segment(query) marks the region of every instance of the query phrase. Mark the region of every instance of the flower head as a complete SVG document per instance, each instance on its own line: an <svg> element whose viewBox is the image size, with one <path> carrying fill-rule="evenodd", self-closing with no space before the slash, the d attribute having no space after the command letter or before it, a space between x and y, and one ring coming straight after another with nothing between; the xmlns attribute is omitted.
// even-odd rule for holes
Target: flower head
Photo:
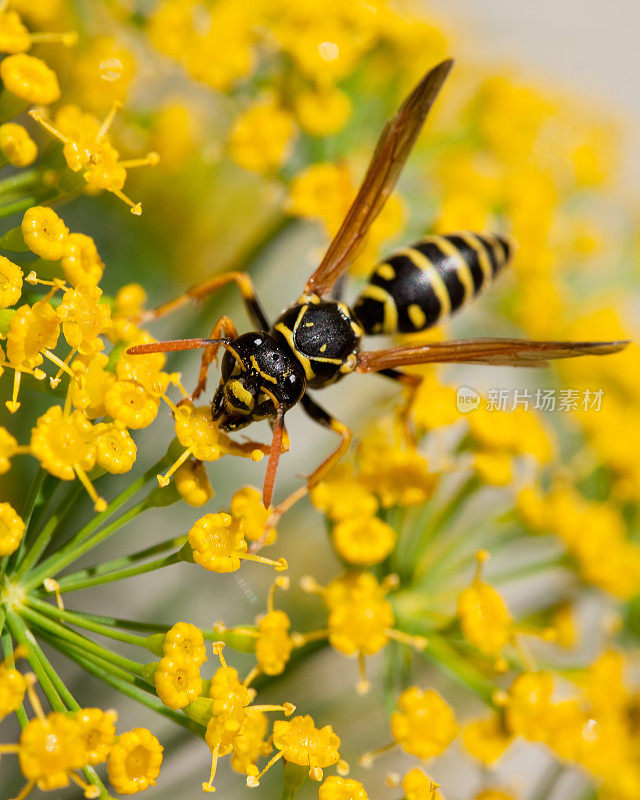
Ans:
<svg viewBox="0 0 640 800"><path fill-rule="evenodd" d="M82 708L75 713L75 719L79 726L79 734L84 746L84 753L83 762L90 765L95 765L105 761L115 740L115 723L118 715L112 710L107 711L97 708Z"/></svg>
<svg viewBox="0 0 640 800"><path fill-rule="evenodd" d="M349 563L361 566L368 566L379 563L385 559L391 552L396 542L396 533L392 527L377 517L358 517L340 521L334 526L332 534L334 546L338 555Z"/></svg>
<svg viewBox="0 0 640 800"><path fill-rule="evenodd" d="M182 622L178 622L171 627L167 632L163 644L163 651L165 655L175 657L179 655L200 665L207 660L203 635L200 629L190 623Z"/></svg>
<svg viewBox="0 0 640 800"><path fill-rule="evenodd" d="M161 701L168 707L174 709L180 709L195 701L200 696L202 689L202 682L198 663L180 653L170 655L166 655L160 660L154 675L156 692Z"/></svg>
<svg viewBox="0 0 640 800"><path fill-rule="evenodd" d="M133 794L155 785L161 766L163 749L156 737L145 728L136 728L119 736L110 751L107 763L108 779L119 794Z"/></svg>
<svg viewBox="0 0 640 800"><path fill-rule="evenodd" d="M62 329L66 340L70 347L77 349L82 355L90 355L103 349L104 345L99 336L110 328L111 323L109 306L98 303L103 291L96 286L89 284L70 289L65 292L61 302L57 309L57 315L62 321Z"/></svg>
<svg viewBox="0 0 640 800"><path fill-rule="evenodd" d="M204 464L201 462L193 459L189 459L179 467L176 472L174 478L176 489L186 503L194 507L199 507L207 503L215 494L210 482Z"/></svg>
<svg viewBox="0 0 640 800"><path fill-rule="evenodd" d="M104 269L104 265L98 253L94 240L90 237L81 233L70 233L66 238L64 254L61 258L61 264L67 281L74 287L81 285L96 285L102 277Z"/></svg>
<svg viewBox="0 0 640 800"><path fill-rule="evenodd" d="M316 728L313 718L309 715L293 717L290 721L279 720L274 723L273 730L273 745L287 761L303 766L310 765L310 776L315 780L322 780L322 768L330 766L338 762L339 757L340 738L335 734L331 725L327 725L320 729Z"/></svg>
<svg viewBox="0 0 640 800"><path fill-rule="evenodd" d="M444 800L440 792L438 791L439 785L432 780L421 768L417 767L409 771L403 778L401 784L405 796L405 800Z"/></svg>
<svg viewBox="0 0 640 800"><path fill-rule="evenodd" d="M334 776L330 776L323 781L319 789L318 800L369 800L368 795L362 783L356 780Z"/></svg>
<svg viewBox="0 0 640 800"><path fill-rule="evenodd" d="M35 782L41 790L50 790L68 786L71 772L85 765L85 751L79 721L60 712L53 712L42 719L37 717L29 721L21 733L18 752L21 771L27 780Z"/></svg>
<svg viewBox="0 0 640 800"><path fill-rule="evenodd" d="M23 270L4 256L0 256L0 308L7 308L14 305L20 299L23 283Z"/></svg>
<svg viewBox="0 0 640 800"><path fill-rule="evenodd" d="M498 592L487 583L481 580L480 574L481 566L488 555L484 550L477 554L478 564L477 572L471 587L462 591L458 597L457 611L463 633L466 639L483 653L498 657L510 638L513 628L513 621L504 601Z"/></svg>
<svg viewBox="0 0 640 800"><path fill-rule="evenodd" d="M391 728L394 739L405 751L422 759L428 759L439 755L445 751L457 734L458 728L452 709L434 689L422 690L416 687L411 687L402 693L397 702L397 710L391 716Z"/></svg>
<svg viewBox="0 0 640 800"><path fill-rule="evenodd" d="M271 97L251 106L234 120L229 135L229 153L232 160L245 169L255 172L269 172L281 166L287 159L295 129L292 116Z"/></svg>

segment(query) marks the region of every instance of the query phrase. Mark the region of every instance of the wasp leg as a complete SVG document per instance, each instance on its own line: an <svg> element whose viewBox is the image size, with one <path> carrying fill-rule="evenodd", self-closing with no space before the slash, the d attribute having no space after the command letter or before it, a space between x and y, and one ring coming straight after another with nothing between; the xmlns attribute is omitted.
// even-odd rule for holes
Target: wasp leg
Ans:
<svg viewBox="0 0 640 800"><path fill-rule="evenodd" d="M330 470L342 457L348 449L353 437L352 431L343 423L332 416L306 394L301 398L301 404L306 413L316 422L326 428L340 435L340 442L334 451L320 463L307 478L306 484L302 486L286 498L274 508L267 525L267 535L271 528L275 526L282 515L309 492L311 488L321 481Z"/></svg>
<svg viewBox="0 0 640 800"><path fill-rule="evenodd" d="M406 389L403 401L398 412L398 418L403 427L404 432L410 442L415 442L416 438L410 415L412 406L419 388L423 379L421 375L406 373L393 369L385 369L377 373L402 384Z"/></svg>
<svg viewBox="0 0 640 800"><path fill-rule="evenodd" d="M209 280L191 287L184 293L172 300L142 315L142 322L148 322L158 319L180 308L193 300L202 300L227 284L235 281L239 289L247 312L253 323L258 329L267 332L270 327L269 323L258 300L254 286L248 273L233 271L220 274Z"/></svg>
<svg viewBox="0 0 640 800"><path fill-rule="evenodd" d="M198 383L191 396L191 400L196 400L206 388L208 372L210 365L216 358L220 343L216 343L205 347L202 355ZM223 315L214 326L212 330L209 338L214 339L218 339L225 338L229 340L236 339L238 335L234 325L230 318L225 315Z"/></svg>

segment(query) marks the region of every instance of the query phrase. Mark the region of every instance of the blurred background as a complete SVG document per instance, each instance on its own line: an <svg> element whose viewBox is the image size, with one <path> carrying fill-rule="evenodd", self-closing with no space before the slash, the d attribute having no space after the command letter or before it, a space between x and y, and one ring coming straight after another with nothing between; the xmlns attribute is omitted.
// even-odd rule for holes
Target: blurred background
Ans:
<svg viewBox="0 0 640 800"><path fill-rule="evenodd" d="M193 157L186 157L177 144L175 168L168 157L158 169L132 174L126 189L144 204L143 216L135 219L111 196L81 197L59 210L69 228L92 236L107 267L102 285L108 295L125 283L137 281L147 289L150 306L166 301L209 274L246 263L271 318L297 296L327 243L327 234L315 221L280 221L283 187L219 158L228 112L225 97L191 80L141 44L135 26L117 21L129 6L108 2L84 14L88 31L109 20L105 29L134 52L140 66L128 107L142 109L137 119L119 129L120 140L133 151L173 138L170 115L150 132L145 116L158 98L177 98L193 112ZM506 0L434 0L421 10L444 40L434 42L433 53L421 53L420 69L436 62L446 52L457 58L456 77L441 97L433 127L428 124L422 142L443 135L468 81L476 81L476 71L503 72L561 105L567 97L587 113L575 125L603 125L620 146L604 190L585 210L583 237L596 236L597 246L584 245L585 275L581 276L576 252L567 285L567 305L590 289L592 298L614 296L606 276L613 276L632 316L639 306L624 288L637 284L637 251L633 249L639 205L640 53L637 42L640 9L629 1L511 3ZM127 583L79 592L71 606L116 616L189 621L205 628L219 618L229 625L249 622L260 611L272 575L250 564L235 575L216 575L181 564ZM331 721L345 741L373 748L388 740L388 719L375 692L362 699L353 693L356 665L324 647L308 664L269 684L262 703L292 699L322 724ZM209 754L203 745L65 664L60 669L80 702L118 708L122 728L148 725L165 745L165 762L158 787L148 794L158 799L200 796L200 780L208 774ZM285 555L298 577L311 572L321 584L333 578L337 563L325 535L323 518L305 500L282 521L277 555ZM392 405L397 389L374 376L356 376L322 393L322 403L357 431ZM509 310L517 289L518 271L450 325L448 335L511 335L514 331L537 332ZM107 559L186 531L203 512L182 505L148 511L110 541L101 552ZM333 439L296 410L289 417L292 451L282 459L276 494L286 496L333 445ZM403 232L393 231L380 252L425 233L438 218L437 188L443 179L428 172L429 161L417 155L418 170L400 183L409 210ZM240 331L250 328L234 290L226 290L196 310L188 309L153 326L157 339L205 335L222 312L231 316ZM389 107L375 101L375 85L356 75L347 83L356 114L363 107L353 174L357 182ZM538 798L536 785L550 758L545 751L515 746L497 775L525 800ZM456 744L430 770L443 785L448 800L465 800L481 783L481 769L464 761ZM223 508L239 485L261 486L265 466L228 458L208 467L216 495L211 508ZM485 394L492 387L534 388L549 377L463 367L446 372L449 384L470 386ZM139 466L144 469L162 454L174 432L168 409L163 409L156 423L138 437ZM376 764L371 773L355 772L377 800L399 797L383 783L389 768L401 772L411 759ZM34 464L24 460L19 468L1 477L2 491L19 509ZM278 599L300 630L313 628L317 607L296 603L297 589ZM453 705L464 702L459 688L425 666L424 683L440 689ZM187 388L196 382L199 354L172 356L169 368L181 370ZM240 779L224 766L216 782L220 795L249 796ZM577 771L556 787L555 800L567 797L585 780ZM547 297L532 290L526 301L531 315L546 314ZM515 608L541 587L521 585L508 596ZM261 797L277 797L278 782L273 776L260 787ZM47 407L46 399L30 393L34 415ZM127 476L109 478L110 494L132 479ZM15 431L15 424L1 406L0 423ZM269 439L266 425L252 429L253 438ZM241 673L251 666L250 658L233 660ZM374 680L382 661L375 656L369 666ZM354 763L360 753L347 747L343 757ZM1 777L2 797L15 786ZM410 86L405 75L396 95L401 96ZM566 334L566 320L558 319L558 336ZM88 505L77 509L77 521L88 515ZM257 242L273 240L254 257ZM60 797L75 797L76 789L67 789ZM332 161L332 146L327 147L324 160ZM306 787L304 797L312 797L316 787ZM537 214L535 203L522 213ZM618 246L622 227L626 246ZM519 271L527 270L525 252ZM521 192L536 191L524 183Z"/></svg>

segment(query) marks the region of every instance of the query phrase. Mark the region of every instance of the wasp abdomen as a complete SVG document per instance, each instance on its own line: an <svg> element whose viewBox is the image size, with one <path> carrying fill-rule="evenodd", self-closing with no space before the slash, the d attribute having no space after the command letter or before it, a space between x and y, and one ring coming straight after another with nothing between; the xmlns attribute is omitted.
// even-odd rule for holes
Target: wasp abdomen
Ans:
<svg viewBox="0 0 640 800"><path fill-rule="evenodd" d="M453 234L428 236L409 247L399 251L377 266L367 285L354 305L354 311L367 334L373 334L422 331L436 324L445 316L454 312L489 284L509 261L513 250L512 242L501 236L461 232Z"/></svg>

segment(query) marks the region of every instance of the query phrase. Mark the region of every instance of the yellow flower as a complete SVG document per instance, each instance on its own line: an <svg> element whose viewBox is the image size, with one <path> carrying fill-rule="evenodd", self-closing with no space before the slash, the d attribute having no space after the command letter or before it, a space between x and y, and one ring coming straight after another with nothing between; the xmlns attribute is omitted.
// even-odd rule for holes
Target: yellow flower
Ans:
<svg viewBox="0 0 640 800"><path fill-rule="evenodd" d="M319 163L308 166L295 175L290 184L289 195L285 206L288 213L300 217L321 220L329 233L335 232L341 223L353 199L355 193L350 171L347 166L328 163Z"/></svg>
<svg viewBox="0 0 640 800"><path fill-rule="evenodd" d="M6 89L29 103L45 105L54 102L60 98L60 90L56 74L46 65L44 61L24 53L19 53L6 57L0 64L0 75Z"/></svg>
<svg viewBox="0 0 640 800"><path fill-rule="evenodd" d="M120 735L110 751L107 764L109 780L116 791L121 794L133 794L155 785L161 766L163 749L156 737L145 728L136 728L130 731Z"/></svg>
<svg viewBox="0 0 640 800"><path fill-rule="evenodd" d="M163 651L165 656L175 656L180 653L184 658L192 661L199 666L207 660L205 649L204 638L201 630L192 624L183 622L178 622L172 626L166 634L163 645Z"/></svg>
<svg viewBox="0 0 640 800"><path fill-rule="evenodd" d="M358 517L351 519L346 519L336 524L333 529L332 534L333 543L339 557L350 563L363 566L367 566L379 563L385 559L392 551L396 541L396 533L392 527L376 517Z"/></svg>
<svg viewBox="0 0 640 800"><path fill-rule="evenodd" d="M478 568L472 586L459 593L457 604L457 612L463 634L468 641L484 654L497 657L509 641L512 631L513 621L504 601L497 591L480 577L481 567L487 556L486 550L477 554Z"/></svg>
<svg viewBox="0 0 640 800"><path fill-rule="evenodd" d="M291 624L288 616L282 610L271 610L258 620L257 627L258 635L255 646L255 654L261 671L268 675L277 675L282 673L289 659L293 646L293 642L288 632Z"/></svg>
<svg viewBox="0 0 640 800"><path fill-rule="evenodd" d="M452 387L440 383L432 371L422 376L422 381L416 393L411 406L411 419L420 431L429 431L453 424L461 418L456 405L456 390Z"/></svg>
<svg viewBox="0 0 640 800"><path fill-rule="evenodd" d="M486 789L477 794L474 800L515 800L514 796L503 791L498 789Z"/></svg>
<svg viewBox="0 0 640 800"><path fill-rule="evenodd" d="M118 716L114 710L104 711L98 708L82 708L75 713L75 719L79 725L79 735L84 744L83 764L95 765L105 761L115 740L115 723Z"/></svg>
<svg viewBox="0 0 640 800"><path fill-rule="evenodd" d="M296 115L301 128L311 135L320 137L336 133L344 127L351 114L352 108L351 100L346 94L336 87L324 87L320 89L303 91L296 97L295 104Z"/></svg>
<svg viewBox="0 0 640 800"><path fill-rule="evenodd" d="M11 468L10 460L16 453L18 450L18 441L4 428L0 426L0 475L5 473Z"/></svg>
<svg viewBox="0 0 640 800"><path fill-rule="evenodd" d="M100 304L99 300L102 295L102 290L94 285L82 285L74 289L70 289L65 292L56 313L62 321L62 330L69 346L78 350L81 355L90 355L104 348L104 343L98 337L111 327L110 308L105 304Z"/></svg>
<svg viewBox="0 0 640 800"><path fill-rule="evenodd" d="M93 468L96 458L96 448L92 424L78 411L72 412L69 416L65 416L60 406L53 406L38 419L36 427L32 429L31 448L33 454L49 472L64 480L71 480L75 479L74 465L79 464L86 471Z"/></svg>
<svg viewBox="0 0 640 800"><path fill-rule="evenodd" d="M20 299L23 283L23 272L20 267L16 265L4 256L0 256L0 308L7 308L13 305Z"/></svg>
<svg viewBox="0 0 640 800"><path fill-rule="evenodd" d="M188 504L194 507L200 507L209 501L215 494L208 477L203 463L193 459L189 459L177 469L174 478L176 488L184 501Z"/></svg>
<svg viewBox="0 0 640 800"><path fill-rule="evenodd" d="M345 464L339 464L331 470L326 479L317 484L311 489L310 498L315 507L322 511L334 521L338 521L361 517L373 517L377 512L379 504L375 496L363 486L361 482L354 476L352 466Z"/></svg>
<svg viewBox="0 0 640 800"><path fill-rule="evenodd" d="M406 752L422 759L428 759L439 755L445 751L457 735L458 729L452 709L433 688L423 691L416 687L411 687L403 692L397 700L397 710L391 714L391 726L393 738Z"/></svg>
<svg viewBox="0 0 640 800"><path fill-rule="evenodd" d="M224 718L236 717L244 714L245 707L249 705L255 692L247 688L240 680L236 669L223 665L214 674L210 682L209 695L213 699L212 712L215 717Z"/></svg>
<svg viewBox="0 0 640 800"><path fill-rule="evenodd" d="M116 381L115 373L105 369L110 358L104 353L98 352L87 356L79 355L74 358L71 364L71 369L74 374L74 378L71 382L70 389L71 402L75 408L83 412L88 419L93 419L104 416L106 412L104 403L106 394Z"/></svg>
<svg viewBox="0 0 640 800"><path fill-rule="evenodd" d="M195 523L189 533L189 543L193 551L194 561L209 570L217 572L233 572L240 568L240 557L246 553L247 544L244 538L242 520L223 512L213 514L207 514Z"/></svg>
<svg viewBox="0 0 640 800"><path fill-rule="evenodd" d="M0 126L0 151L11 165L18 168L22 168L30 165L36 159L38 152L37 146L26 130L23 126L15 123L6 123Z"/></svg>
<svg viewBox="0 0 640 800"><path fill-rule="evenodd" d="M155 672L154 677L156 692L159 698L166 706L175 710L182 708L195 701L202 691L202 680L200 676L199 665L194 661L179 653L164 656L160 661Z"/></svg>
<svg viewBox="0 0 640 800"><path fill-rule="evenodd" d="M271 752L271 745L265 741L267 737L268 727L268 720L264 712L252 710L249 706L244 715L241 727L233 740L231 759L231 766L235 771L246 774L252 772L259 758Z"/></svg>
<svg viewBox="0 0 640 800"><path fill-rule="evenodd" d="M79 96L97 112L106 112L115 102L124 102L128 95L129 86L135 73L135 60L131 50L122 41L109 36L95 35L87 38L81 51L75 54L71 64L73 79Z"/></svg>
<svg viewBox="0 0 640 800"><path fill-rule="evenodd" d="M138 429L146 427L152 423L157 415L160 403L159 399L151 395L145 387L131 381L117 380L105 394L104 401L106 411L117 423L133 429Z"/></svg>
<svg viewBox="0 0 640 800"><path fill-rule="evenodd" d="M29 49L31 45L31 37L28 29L22 22L18 13L14 10L2 10L0 13L0 52L5 53L16 53L23 52Z"/></svg>
<svg viewBox="0 0 640 800"><path fill-rule="evenodd" d="M386 423L382 423L362 440L357 452L361 480L366 487L378 496L383 507L387 508L396 505L417 505L423 503L430 498L437 484L437 475L429 471L427 460L412 446L396 443L385 429Z"/></svg>
<svg viewBox="0 0 640 800"><path fill-rule="evenodd" d="M9 714L16 710L22 703L27 687L27 680L21 672L9 665L11 659L7 659L4 663L0 663L0 721Z"/></svg>
<svg viewBox="0 0 640 800"><path fill-rule="evenodd" d="M255 561L273 566L278 571L286 570L288 566L284 558L274 561L247 552L247 543L244 537L243 520L224 512L213 514L207 514L195 523L189 533L189 543L192 549L194 561L209 570L222 573L236 571L239 567L242 559Z"/></svg>
<svg viewBox="0 0 640 800"><path fill-rule="evenodd" d="M324 599L330 610L328 622L329 640L332 646L346 655L352 655L358 652L368 655L374 654L389 642L389 630L394 623L394 615L390 604L384 597L386 589L380 585L371 573L348 573L332 581L325 590Z"/></svg>
<svg viewBox="0 0 640 800"><path fill-rule="evenodd" d="M273 745L287 761L303 766L309 765L310 769L309 773L311 778L318 781L322 780L323 775L322 768L335 764L339 759L340 738L334 733L331 724L317 730L311 715L293 717L290 721L279 720L274 723L273 730Z"/></svg>
<svg viewBox="0 0 640 800"><path fill-rule="evenodd" d="M331 776L326 778L320 787L318 795L319 800L369 800L368 795L362 783L356 780L338 777L339 776Z"/></svg>
<svg viewBox="0 0 640 800"><path fill-rule="evenodd" d="M511 455L506 453L497 453L488 451L486 452L477 452L473 454L473 466L481 480L486 484L499 487L509 485L513 479L513 459Z"/></svg>
<svg viewBox="0 0 640 800"><path fill-rule="evenodd" d="M438 790L439 786L421 769L417 767L409 771L402 780L401 784L404 792L405 800L445 800Z"/></svg>
<svg viewBox="0 0 640 800"><path fill-rule="evenodd" d="M43 468L63 480L73 480L77 474L94 503L96 511L102 511L107 507L103 498L98 497L86 474L96 464L97 448L95 438L95 431L91 423L78 411L74 411L70 414L64 414L61 406L53 406L38 419L36 427L32 429L31 442L31 452L40 462Z"/></svg>
<svg viewBox="0 0 640 800"><path fill-rule="evenodd" d="M84 766L85 749L81 734L81 729L77 720L63 713L53 712L43 719L37 718L30 720L21 732L18 752L21 771L26 779L35 783L43 791L61 788L68 785L71 772Z"/></svg>
<svg viewBox="0 0 640 800"><path fill-rule="evenodd" d="M58 340L60 328L60 324L54 308L48 302L41 300L32 306L24 305L18 308L12 318L7 339L7 356L12 364L32 368L42 363L43 359L41 351L54 348Z"/></svg>
<svg viewBox="0 0 640 800"><path fill-rule="evenodd" d="M264 506L262 502L262 493L254 487L247 486L236 491L231 499L230 508L231 514L235 517L243 517L244 537L251 542L260 540L265 532L270 513ZM276 528L271 528L264 544L273 544L277 538L277 532Z"/></svg>
<svg viewBox="0 0 640 800"><path fill-rule="evenodd" d="M65 256L69 231L60 217L50 207L34 206L26 211L21 224L22 231L25 243L35 254L46 260L57 260Z"/></svg>
<svg viewBox="0 0 640 800"><path fill-rule="evenodd" d="M160 168L167 171L176 172L182 169L189 158L193 156L198 144L199 133L196 129L195 119L191 109L182 103L173 102L157 110L154 115L151 137L152 149L160 155Z"/></svg>
<svg viewBox="0 0 640 800"><path fill-rule="evenodd" d="M271 172L283 164L288 158L295 130L295 126L291 114L279 106L275 98L267 98L252 105L235 119L229 133L228 148L230 158L240 166L250 171L261 173Z"/></svg>
<svg viewBox="0 0 640 800"><path fill-rule="evenodd" d="M67 281L73 286L98 284L102 277L104 269L104 265L98 253L93 239L81 233L71 233L66 237L65 252L61 259L61 264Z"/></svg>
<svg viewBox="0 0 640 800"><path fill-rule="evenodd" d="M553 678L549 672L525 672L518 676L513 682L510 688L505 708L506 719L508 728L516 734L533 741L544 741L549 729L549 722L553 709L551 697L553 690Z"/></svg>
<svg viewBox="0 0 640 800"><path fill-rule="evenodd" d="M113 425L109 425L100 433L96 443L97 447L96 460L98 464L112 474L122 474L131 470L136 459L137 448L129 433L125 430Z"/></svg>
<svg viewBox="0 0 640 800"><path fill-rule="evenodd" d="M503 720L497 714L485 719L476 720L468 723L462 728L461 735L463 745L470 754L484 765L491 766L501 757L513 740L513 735L505 729Z"/></svg>
<svg viewBox="0 0 640 800"><path fill-rule="evenodd" d="M8 555L14 552L19 545L23 537L25 529L25 523L9 502L0 502L0 556Z"/></svg>

